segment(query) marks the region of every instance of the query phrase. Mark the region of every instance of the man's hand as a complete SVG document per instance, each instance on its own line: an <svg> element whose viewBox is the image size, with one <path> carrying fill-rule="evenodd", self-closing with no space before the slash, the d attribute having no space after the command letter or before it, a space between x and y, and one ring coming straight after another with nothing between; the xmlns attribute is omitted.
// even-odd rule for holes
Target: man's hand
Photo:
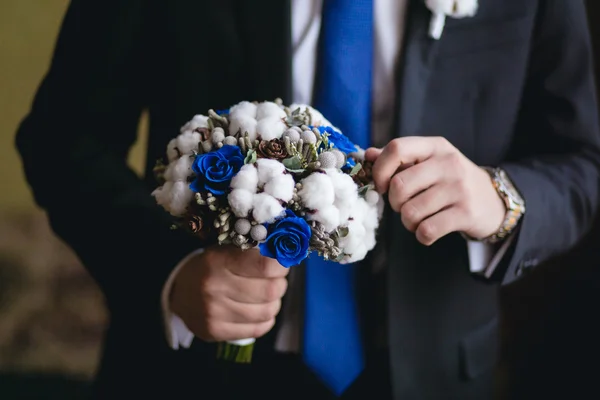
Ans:
<svg viewBox="0 0 600 400"><path fill-rule="evenodd" d="M403 137L392 141L382 149L370 148L366 154L367 160L374 161L373 176L377 190L381 193L387 192L390 204L393 210L401 214L402 222L407 229L415 233L418 240L425 245L430 245L449 233L459 231L478 239L482 239L495 233L502 223L506 213L505 205L495 189L488 173L470 161L444 138L438 137Z"/></svg>
<svg viewBox="0 0 600 400"><path fill-rule="evenodd" d="M290 270L283 267L274 259L263 257L255 250L242 251L236 248L227 246L215 246L190 260L179 272L172 287L170 303L172 311L179 316L196 336L205 341L227 341L248 338L257 338L267 333L273 326L281 305L281 300L287 289L286 276Z"/></svg>

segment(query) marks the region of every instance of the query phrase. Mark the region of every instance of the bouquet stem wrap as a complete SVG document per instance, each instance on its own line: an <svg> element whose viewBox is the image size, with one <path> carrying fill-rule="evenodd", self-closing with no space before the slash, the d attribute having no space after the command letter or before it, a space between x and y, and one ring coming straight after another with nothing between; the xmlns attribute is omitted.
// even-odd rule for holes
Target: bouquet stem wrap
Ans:
<svg viewBox="0 0 600 400"><path fill-rule="evenodd" d="M242 339L233 341L219 343L217 349L217 359L220 360L229 361L237 363L251 363L255 339L253 338L246 339Z"/></svg>

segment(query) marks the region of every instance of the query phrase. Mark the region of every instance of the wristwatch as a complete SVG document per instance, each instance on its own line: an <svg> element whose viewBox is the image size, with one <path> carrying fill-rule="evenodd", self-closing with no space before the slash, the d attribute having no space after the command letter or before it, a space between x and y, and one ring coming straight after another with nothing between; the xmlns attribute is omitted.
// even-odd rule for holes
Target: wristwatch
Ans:
<svg viewBox="0 0 600 400"><path fill-rule="evenodd" d="M525 212L525 201L504 170L500 168L482 167L489 174L495 189L500 197L504 201L507 211L504 220L497 232L485 238L481 241L486 243L493 244L497 243L501 241L514 231Z"/></svg>

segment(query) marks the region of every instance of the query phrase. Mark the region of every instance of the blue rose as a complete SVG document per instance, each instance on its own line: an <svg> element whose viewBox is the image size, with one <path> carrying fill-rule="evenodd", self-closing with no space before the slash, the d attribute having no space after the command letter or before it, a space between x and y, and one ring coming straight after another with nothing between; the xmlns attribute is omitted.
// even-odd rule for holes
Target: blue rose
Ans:
<svg viewBox="0 0 600 400"><path fill-rule="evenodd" d="M309 225L304 219L296 216L293 211L287 209L285 217L268 226L268 232L266 240L259 245L261 255L275 259L283 266L287 268L300 264L308 255L309 244L312 233Z"/></svg>
<svg viewBox="0 0 600 400"><path fill-rule="evenodd" d="M328 138L329 143L333 145L333 147L341 151L346 154L352 153L357 151L356 145L349 140L349 138L338 131L329 126L325 127L322 126L318 128L321 134L327 133L329 135Z"/></svg>
<svg viewBox="0 0 600 400"><path fill-rule="evenodd" d="M196 180L190 184L190 189L195 192L202 192L207 191L217 196L223 195L228 192L229 186L232 179L240 170L244 163L244 158L238 146L226 145L215 151L196 156L191 168L196 175Z"/></svg>

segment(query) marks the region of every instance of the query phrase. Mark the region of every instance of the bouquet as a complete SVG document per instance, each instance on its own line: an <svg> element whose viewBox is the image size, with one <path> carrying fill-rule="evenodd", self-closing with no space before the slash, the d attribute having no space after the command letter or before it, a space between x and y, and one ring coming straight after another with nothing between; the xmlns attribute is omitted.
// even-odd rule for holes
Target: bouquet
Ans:
<svg viewBox="0 0 600 400"><path fill-rule="evenodd" d="M258 247L262 255L276 259L284 268L298 265L312 253L340 264L361 261L376 244L376 233L383 210L383 202L371 180L371 164L364 160L364 150L355 145L314 108L306 105L284 106L280 100L273 102L242 102L224 111L209 110L207 115L196 115L181 128L180 134L167 145L167 162L158 160L155 171L160 186L152 193L159 205L176 218L175 228L187 229L206 243L233 245L245 250ZM254 338L219 345L219 358L244 362L250 362Z"/></svg>

